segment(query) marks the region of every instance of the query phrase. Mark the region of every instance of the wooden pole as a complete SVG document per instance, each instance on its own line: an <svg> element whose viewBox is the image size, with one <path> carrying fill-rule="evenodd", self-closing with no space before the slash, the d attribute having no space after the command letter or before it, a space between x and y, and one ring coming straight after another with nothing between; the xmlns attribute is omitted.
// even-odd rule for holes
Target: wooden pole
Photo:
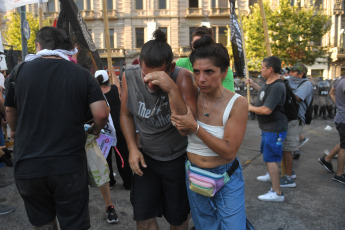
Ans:
<svg viewBox="0 0 345 230"><path fill-rule="evenodd" d="M106 44L107 55L108 71L109 69L110 82L112 85L113 81L113 77L117 77L116 76L112 76L112 73L111 68L113 68L112 63L111 54L110 43L109 30L108 21L107 8L107 4L106 0L102 0L103 10L104 27Z"/></svg>
<svg viewBox="0 0 345 230"><path fill-rule="evenodd" d="M243 30L242 26L242 22L240 8L238 3L238 14L240 25L241 34L242 44L243 51L245 64L246 79L249 79L249 74L248 63L246 55L245 43ZM250 86L247 86L247 98L249 104L250 102Z"/></svg>
<svg viewBox="0 0 345 230"><path fill-rule="evenodd" d="M272 56L271 46L270 46L268 30L267 23L265 15L264 7L263 2L262 0L258 0L258 5L259 3L260 10L263 26L264 33L265 39L265 44L267 55L268 56Z"/></svg>

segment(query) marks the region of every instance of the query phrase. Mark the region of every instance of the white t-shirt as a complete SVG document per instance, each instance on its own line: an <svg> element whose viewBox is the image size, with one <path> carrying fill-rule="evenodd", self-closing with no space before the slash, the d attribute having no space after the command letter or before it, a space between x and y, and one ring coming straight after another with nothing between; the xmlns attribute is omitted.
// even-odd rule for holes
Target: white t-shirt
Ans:
<svg viewBox="0 0 345 230"><path fill-rule="evenodd" d="M4 90L5 88L4 84L5 80L4 75L1 73L0 74L0 88L1 86Z"/></svg>

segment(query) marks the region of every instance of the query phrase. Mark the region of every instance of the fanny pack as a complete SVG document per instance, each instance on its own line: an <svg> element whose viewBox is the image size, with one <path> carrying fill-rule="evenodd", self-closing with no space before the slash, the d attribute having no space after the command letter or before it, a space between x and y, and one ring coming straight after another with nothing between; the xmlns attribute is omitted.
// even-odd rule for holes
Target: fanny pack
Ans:
<svg viewBox="0 0 345 230"><path fill-rule="evenodd" d="M188 159L185 165L188 174L189 186L190 190L202 195L209 197L213 197L226 183L230 181L230 177L240 165L236 157L234 161L229 169L221 175L204 170L197 167L192 166Z"/></svg>

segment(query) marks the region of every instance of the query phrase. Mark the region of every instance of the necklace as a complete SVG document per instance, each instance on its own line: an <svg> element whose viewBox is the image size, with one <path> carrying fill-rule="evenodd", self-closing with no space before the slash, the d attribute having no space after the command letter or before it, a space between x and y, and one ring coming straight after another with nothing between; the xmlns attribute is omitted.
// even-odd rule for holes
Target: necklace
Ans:
<svg viewBox="0 0 345 230"><path fill-rule="evenodd" d="M214 103L212 107L211 111L213 111L216 105L220 100L221 99L223 98L223 91L221 91L221 95ZM204 98L202 94L202 103L203 115L207 117L208 117L212 114L209 113L206 113L204 109Z"/></svg>

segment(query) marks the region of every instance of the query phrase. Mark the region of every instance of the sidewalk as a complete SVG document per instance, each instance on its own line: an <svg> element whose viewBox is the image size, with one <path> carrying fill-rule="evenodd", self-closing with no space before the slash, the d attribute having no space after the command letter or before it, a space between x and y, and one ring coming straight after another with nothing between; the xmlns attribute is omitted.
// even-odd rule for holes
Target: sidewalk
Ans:
<svg viewBox="0 0 345 230"><path fill-rule="evenodd" d="M246 188L246 208L247 216L257 230L299 230L304 229L321 230L338 230L345 229L345 185L339 183L332 180L333 174L327 173L317 160L327 148L329 152L335 144L339 142L339 137L332 120L314 120L311 125L305 126L303 134L311 140L300 149L301 155L300 160L294 160L294 169L297 175L296 188L282 188L285 195L285 202L279 203L258 201L257 196L267 192L271 188L271 183L257 181L256 176L265 174L267 170L259 150L261 137L257 122L249 120L245 137L238 155L243 168ZM129 200L129 191L123 190L121 178L116 176L117 183L115 189L111 191L113 201L119 217L119 223L114 225L106 224L105 206L99 190L95 188L90 188L90 208L91 229L97 230L114 229L128 230L137 229L132 217L132 207ZM26 215L22 200L18 194L13 179L13 168L0 168L0 204L9 204L17 208L14 212L0 217L0 229L13 230L21 230L32 229ZM160 229L169 230L169 225L160 217L159 223ZM329 131L324 130L328 124L333 129ZM333 160L333 167L336 168L336 160Z"/></svg>

